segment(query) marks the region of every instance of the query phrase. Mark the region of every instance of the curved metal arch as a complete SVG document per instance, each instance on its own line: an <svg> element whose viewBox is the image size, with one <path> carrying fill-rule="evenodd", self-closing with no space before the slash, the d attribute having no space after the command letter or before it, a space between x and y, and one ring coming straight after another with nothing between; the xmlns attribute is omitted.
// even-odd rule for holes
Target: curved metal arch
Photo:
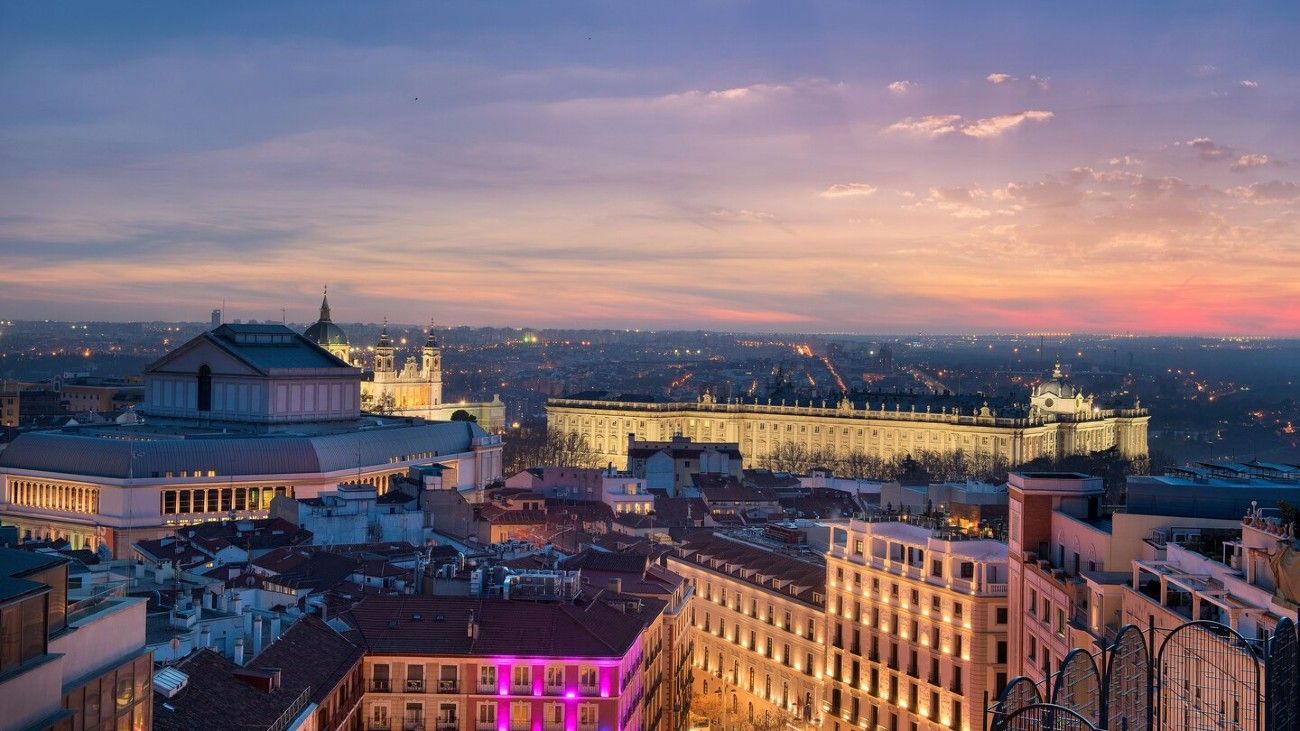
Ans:
<svg viewBox="0 0 1300 731"><path fill-rule="evenodd" d="M1274 731L1300 731L1300 643L1295 622L1289 618L1283 618L1276 626L1273 635L1268 644L1265 678L1265 719L1266 727Z"/></svg>
<svg viewBox="0 0 1300 731"><path fill-rule="evenodd" d="M1234 721L1237 728L1248 729L1253 728L1264 729L1263 711L1264 689L1261 682L1261 665L1265 659L1252 643L1230 626L1211 620L1193 620L1182 624L1170 631L1160 643L1153 668L1154 680L1153 691L1159 696L1154 704L1155 727L1159 729L1178 727L1170 725L1169 714L1171 710L1167 705L1173 690L1168 682L1165 653L1174 639L1192 629L1205 630L1227 641L1235 651L1241 651L1248 661L1253 676L1248 679L1234 677L1231 681L1252 689L1254 698L1245 698L1243 704L1249 718L1253 718L1253 722ZM1194 706L1201 705L1198 688ZM1189 706L1185 701L1184 708L1185 714Z"/></svg>
<svg viewBox="0 0 1300 731"><path fill-rule="evenodd" d="M1120 629L1106 655L1103 674L1103 685L1101 697L1101 717L1109 729L1125 728L1129 731L1144 731L1149 727L1152 704L1152 662L1145 634L1139 626L1129 624Z"/></svg>
<svg viewBox="0 0 1300 731"><path fill-rule="evenodd" d="M1042 731L1048 728L1052 731L1098 731L1097 727L1082 715L1070 708L1051 703L1035 703L1018 709L1008 714L1003 721L1002 728L1008 731Z"/></svg>
<svg viewBox="0 0 1300 731"><path fill-rule="evenodd" d="M1182 624L1172 630L1161 642L1156 654L1157 664L1161 661L1166 647L1171 640L1180 633L1190 628L1199 627L1210 629L1217 633L1234 636L1249 653L1257 660L1262 659L1250 641L1230 626L1211 620L1193 620Z"/></svg>
<svg viewBox="0 0 1300 731"><path fill-rule="evenodd" d="M1102 681L1095 659L1086 649L1077 648L1070 651L1063 660L1052 687L1051 704L1070 708L1087 719L1093 725L1099 724L1102 719L1100 701L1102 693ZM1086 685L1080 689L1080 684Z"/></svg>
<svg viewBox="0 0 1300 731"><path fill-rule="evenodd" d="M1026 676L1017 676L1006 684L993 707L991 731L1006 731L1005 720L1009 715L1022 708L1043 703L1043 698L1036 683Z"/></svg>

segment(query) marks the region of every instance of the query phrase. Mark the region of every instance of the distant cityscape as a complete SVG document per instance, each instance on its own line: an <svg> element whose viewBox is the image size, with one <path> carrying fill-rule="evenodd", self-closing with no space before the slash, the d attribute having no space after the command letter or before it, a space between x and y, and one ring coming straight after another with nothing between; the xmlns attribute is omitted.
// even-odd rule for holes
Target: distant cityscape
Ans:
<svg viewBox="0 0 1300 731"><path fill-rule="evenodd" d="M1066 729L1181 728L1285 729L1300 713L1300 550L1295 535L1300 479L1292 341L1053 335L870 337L451 328L336 323L326 297L315 322L135 323L3 323L4 427L0 451L0 629L5 639L0 694L16 728L215 728L479 731L973 729Z"/></svg>

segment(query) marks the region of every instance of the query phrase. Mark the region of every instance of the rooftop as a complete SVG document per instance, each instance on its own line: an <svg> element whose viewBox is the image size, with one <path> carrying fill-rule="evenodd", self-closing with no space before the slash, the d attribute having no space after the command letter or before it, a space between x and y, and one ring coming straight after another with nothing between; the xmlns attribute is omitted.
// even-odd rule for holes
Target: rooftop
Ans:
<svg viewBox="0 0 1300 731"><path fill-rule="evenodd" d="M357 629L368 651L378 654L441 656L471 656L578 657L611 658L624 656L645 627L662 611L663 603L648 602L642 612L624 612L597 601L582 605L559 602L526 602L501 599L441 596L370 596L347 613L348 622ZM477 621L478 631L471 638L470 617Z"/></svg>
<svg viewBox="0 0 1300 731"><path fill-rule="evenodd" d="M677 547L676 558L728 575L750 584L782 593L815 606L824 606L825 574L826 570L823 562L791 557L766 548L713 533L688 537Z"/></svg>

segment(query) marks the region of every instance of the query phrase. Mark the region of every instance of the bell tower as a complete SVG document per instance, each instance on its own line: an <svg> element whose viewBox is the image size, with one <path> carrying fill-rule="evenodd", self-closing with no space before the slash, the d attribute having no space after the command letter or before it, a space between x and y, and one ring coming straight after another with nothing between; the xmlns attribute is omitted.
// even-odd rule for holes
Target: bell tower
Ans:
<svg viewBox="0 0 1300 731"><path fill-rule="evenodd" d="M430 384L430 399L431 405L436 406L441 404L442 390L441 358L441 351L434 332L434 325L431 319L427 338L422 350L422 377Z"/></svg>
<svg viewBox="0 0 1300 731"><path fill-rule="evenodd" d="M375 349L375 362L374 369L375 373L393 373L395 369L395 349L389 335L387 327L387 321L385 317L383 327Z"/></svg>

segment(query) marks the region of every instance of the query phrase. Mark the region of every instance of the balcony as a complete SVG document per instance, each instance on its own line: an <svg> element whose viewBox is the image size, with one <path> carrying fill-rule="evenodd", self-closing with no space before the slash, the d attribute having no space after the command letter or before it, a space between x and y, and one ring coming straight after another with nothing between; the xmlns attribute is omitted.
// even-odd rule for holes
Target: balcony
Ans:
<svg viewBox="0 0 1300 731"><path fill-rule="evenodd" d="M448 721L439 721L436 725L436 731L457 731L458 727L458 723L454 720Z"/></svg>
<svg viewBox="0 0 1300 731"><path fill-rule="evenodd" d="M438 680L438 693L445 694L455 694L459 692L458 680Z"/></svg>
<svg viewBox="0 0 1300 731"><path fill-rule="evenodd" d="M402 720L402 731L424 731L424 717L417 715L411 716L404 716Z"/></svg>
<svg viewBox="0 0 1300 731"><path fill-rule="evenodd" d="M404 690L408 693L423 693L425 688L425 682L421 679L407 679L404 684Z"/></svg>
<svg viewBox="0 0 1300 731"><path fill-rule="evenodd" d="M498 691L498 687L495 683L489 684L479 683L477 687L477 693L487 695L497 695Z"/></svg>
<svg viewBox="0 0 1300 731"><path fill-rule="evenodd" d="M367 722L365 727L367 731L391 731L391 722L387 719L380 719L370 718Z"/></svg>
<svg viewBox="0 0 1300 731"><path fill-rule="evenodd" d="M369 682L368 687L369 692L382 693L386 693L391 692L391 679L372 678Z"/></svg>

